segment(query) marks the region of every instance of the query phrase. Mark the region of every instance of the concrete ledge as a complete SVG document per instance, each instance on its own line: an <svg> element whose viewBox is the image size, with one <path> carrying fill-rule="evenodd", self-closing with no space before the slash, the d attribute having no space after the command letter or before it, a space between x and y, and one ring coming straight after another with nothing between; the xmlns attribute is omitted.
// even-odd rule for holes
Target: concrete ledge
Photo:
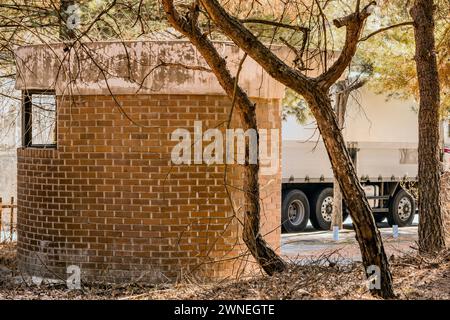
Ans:
<svg viewBox="0 0 450 320"><path fill-rule="evenodd" d="M162 62L170 64L178 64L187 66L208 68L207 64L192 44L186 41L128 41L124 42L98 42L78 44L70 49L63 43L36 45L20 47L15 51L17 66L16 90L55 90L57 95L99 95L120 94L180 94L223 95L224 93L214 74L208 71L188 69L181 66L161 66ZM270 98L278 99L284 97L284 86L271 78L255 61L247 56L240 77L240 84L251 97ZM216 42L215 45L222 56L226 58L229 70L235 74L244 53L230 42ZM289 51L286 47L273 46L272 50L282 59L288 59Z"/></svg>

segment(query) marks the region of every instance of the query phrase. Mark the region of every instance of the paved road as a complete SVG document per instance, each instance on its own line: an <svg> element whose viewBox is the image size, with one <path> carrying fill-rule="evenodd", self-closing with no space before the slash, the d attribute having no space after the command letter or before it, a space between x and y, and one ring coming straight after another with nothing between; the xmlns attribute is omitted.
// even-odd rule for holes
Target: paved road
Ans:
<svg viewBox="0 0 450 320"><path fill-rule="evenodd" d="M310 224L304 232L300 233L283 234L282 238L281 253L289 259L298 259L316 257L326 252L330 252L339 249L339 253L344 260L349 259L355 261L361 261L361 257L357 243L355 239L355 234L352 228L351 220L349 217L344 223L344 229L340 231L339 237L339 241L333 241L333 231L317 231ZM388 255L397 255L414 250L410 247L415 246L415 241L417 241L417 230L418 218L417 215L411 227L399 228L399 233L398 238L394 238L392 228L385 222L378 224L385 246Z"/></svg>

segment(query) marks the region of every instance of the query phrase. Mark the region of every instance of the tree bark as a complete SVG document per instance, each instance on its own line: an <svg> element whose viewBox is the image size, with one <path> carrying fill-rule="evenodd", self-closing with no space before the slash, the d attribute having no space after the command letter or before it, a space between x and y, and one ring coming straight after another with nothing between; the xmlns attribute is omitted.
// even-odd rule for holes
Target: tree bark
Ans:
<svg viewBox="0 0 450 320"><path fill-rule="evenodd" d="M350 95L353 91L357 90L363 86L367 81L358 79L351 83L350 83L348 78L344 80L339 81L334 85L336 86L335 99L335 111L339 128L342 131L344 127L347 108L348 102ZM335 226L339 227L341 230L343 226L343 197L341 189L338 182L336 178L334 178L333 185L333 207L331 229Z"/></svg>
<svg viewBox="0 0 450 320"><path fill-rule="evenodd" d="M441 209L443 212L444 225L445 235L445 239L447 248L450 247L450 171L447 171L442 175L441 180Z"/></svg>
<svg viewBox="0 0 450 320"><path fill-rule="evenodd" d="M364 266L368 267L374 265L380 267L380 276L381 288L371 288L372 293L387 298L393 297L392 279L389 268L389 264L383 248L381 237L376 227L372 212L355 172L351 159L347 150L328 96L329 87L336 81L345 70L356 51L356 45L365 20L370 13L369 7L371 3L363 9L335 22L338 26L346 25L347 29L345 45L338 59L329 69L316 79L308 78L300 72L291 68L278 58L266 47L237 20L229 16L216 0L199 0L217 26L258 63L273 77L302 95L309 104L311 110L316 119L331 161L335 175L343 192L345 198L350 208L350 212L355 225L356 235L361 251ZM245 118L248 114L248 97L237 87L237 91L231 90L230 82L231 76L226 68L226 63L198 28L196 23L180 17L174 9L172 1L164 0L164 6L170 22L186 35L202 54L228 95L236 94L237 105L241 107ZM261 252L263 256L251 245L250 250L259 263L269 272L276 270L284 270L284 263L272 250L268 250L267 245ZM264 243L255 227L260 228L253 222L248 232L244 232L244 242L248 234L253 244L259 247L258 243ZM248 217L254 212L248 212L247 216L252 222L260 216ZM267 261L271 267L267 268Z"/></svg>
<svg viewBox="0 0 450 320"><path fill-rule="evenodd" d="M345 116L350 91L347 90L346 81L344 80L336 83L335 104L335 110L338 123L339 129L342 130L344 126ZM341 190L339 184L338 180L334 177L333 186L333 205L331 227L333 231L333 227L337 227L342 230L343 224L343 199Z"/></svg>
<svg viewBox="0 0 450 320"><path fill-rule="evenodd" d="M181 17L173 6L172 0L163 0L163 5L170 24L180 32L186 36L202 55L205 60L217 78L220 84L226 93L235 103L245 130L251 128L257 132L256 105L252 103L246 93L242 90L228 70L225 59L220 56L210 40L203 34L197 25L197 19L199 11L198 6L193 6L188 16ZM244 167L245 175L244 198L245 196L245 212L242 239L257 262L267 274L271 275L277 272L283 272L286 268L286 263L267 244L260 232L260 211L259 181L258 177L259 169L259 153L257 150L258 158L257 164L250 164L247 157ZM246 141L247 156L249 145ZM259 147L259 136L258 138L258 149Z"/></svg>
<svg viewBox="0 0 450 320"><path fill-rule="evenodd" d="M333 183L333 205L332 214L331 229L333 230L334 227L338 227L339 230L343 228L343 198L339 183L336 178L334 178Z"/></svg>
<svg viewBox="0 0 450 320"><path fill-rule="evenodd" d="M276 56L236 19L230 16L216 0L199 0L216 25L242 49L259 64L274 78L303 96L307 102L316 120L330 159L335 177L338 181L349 209L355 227L356 237L360 247L363 263L366 268L373 265L378 266L380 270L381 288L372 288L371 293L387 298L394 297L389 263L383 247L381 236L376 226L375 221L364 191L357 176L338 124L328 94L330 86L336 82L349 65L356 51L356 46L366 18L370 15L372 2L361 10L341 19L333 21L337 27L346 26L346 38L344 47L339 57L332 66L317 78L311 79L287 65Z"/></svg>
<svg viewBox="0 0 450 320"><path fill-rule="evenodd" d="M375 222L371 209L357 175L340 130L330 101L327 92L317 90L314 95L314 99L307 100L311 111L315 117L333 168L334 175L338 181L351 216L355 229L356 236L361 252L363 263L366 268L372 265L378 266L381 272L380 276L381 284L381 288L372 290L373 294L379 295L385 298L390 298L394 297L394 293L392 285L392 276L390 272L389 263L383 247L381 236L376 226Z"/></svg>
<svg viewBox="0 0 450 320"><path fill-rule="evenodd" d="M420 95L419 116L418 115L419 127L418 162L419 162L418 175L419 188L418 192L419 200L419 250L424 253L437 253L445 248L445 237L442 213L440 203L440 178L441 174L440 153L440 116L439 112L440 106L439 80L435 48L434 25L434 0L416 0L410 12L414 22L414 30L416 51L415 58Z"/></svg>

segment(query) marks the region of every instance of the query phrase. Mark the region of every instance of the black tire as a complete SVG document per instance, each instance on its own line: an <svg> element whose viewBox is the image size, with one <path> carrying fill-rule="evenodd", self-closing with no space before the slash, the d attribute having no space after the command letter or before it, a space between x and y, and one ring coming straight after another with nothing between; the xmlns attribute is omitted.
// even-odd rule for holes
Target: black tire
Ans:
<svg viewBox="0 0 450 320"><path fill-rule="evenodd" d="M282 212L282 226L286 232L298 232L302 231L306 228L310 214L310 207L308 199L306 195L302 191L295 189L286 194L283 199Z"/></svg>
<svg viewBox="0 0 450 320"><path fill-rule="evenodd" d="M333 188L328 187L323 189L315 194L313 201L314 210L310 217L311 223L315 229L320 230L330 230L331 226L331 216L333 205L332 199L333 197ZM329 201L331 196L331 202Z"/></svg>
<svg viewBox="0 0 450 320"><path fill-rule="evenodd" d="M384 221L386 218L386 216L382 214L378 214L376 213L374 214L374 218L376 222L376 223L380 223Z"/></svg>
<svg viewBox="0 0 450 320"><path fill-rule="evenodd" d="M390 204L390 209L387 217L389 226L397 225L400 227L408 226L411 225L415 215L415 208L416 210L415 202L411 195L404 190L402 189L396 193Z"/></svg>

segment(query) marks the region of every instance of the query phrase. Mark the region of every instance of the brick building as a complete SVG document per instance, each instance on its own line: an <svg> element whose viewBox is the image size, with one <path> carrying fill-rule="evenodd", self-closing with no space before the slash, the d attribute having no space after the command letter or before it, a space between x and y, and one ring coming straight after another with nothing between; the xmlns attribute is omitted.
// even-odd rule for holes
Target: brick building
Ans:
<svg viewBox="0 0 450 320"><path fill-rule="evenodd" d="M60 44L22 47L16 51L18 72L16 88L23 91L23 145L18 151L18 256L20 268L30 274L53 277L55 273L64 276L68 265L79 265L83 280L130 281L161 281L174 280L187 273L220 277L245 271L253 264L247 257L236 258L247 252L240 239L243 197L241 189L243 182L242 168L238 164L227 165L227 179L232 191L233 211L224 186L225 165L200 163L173 165L170 154L177 143L170 138L175 129L183 128L193 132L195 121L201 121L202 129L217 128L224 132L231 105L213 74L202 68L186 68L186 66L207 66L200 55L189 43L181 41L158 42L92 43L69 49ZM259 129L281 129L281 100L284 91L282 86L273 80L251 59L247 58L240 76L240 83L257 104ZM280 160L275 172L261 176L262 231L271 247L278 249L280 242ZM216 43L220 53L226 57L231 70L235 73L243 53L229 43ZM48 121L48 131L33 132L35 119ZM235 110L231 127L242 128ZM280 48L274 50L281 55L286 51Z"/></svg>

